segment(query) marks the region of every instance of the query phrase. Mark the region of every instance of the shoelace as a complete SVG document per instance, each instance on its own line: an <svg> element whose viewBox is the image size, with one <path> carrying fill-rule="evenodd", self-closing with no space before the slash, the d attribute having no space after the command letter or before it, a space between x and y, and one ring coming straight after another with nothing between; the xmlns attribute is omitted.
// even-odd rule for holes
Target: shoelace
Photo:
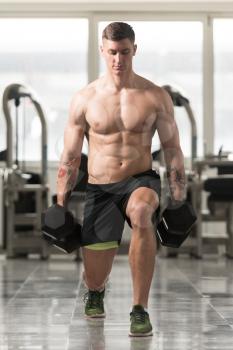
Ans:
<svg viewBox="0 0 233 350"><path fill-rule="evenodd" d="M97 291L90 291L86 292L83 296L83 300L85 304L86 302L90 307L95 306L93 307L98 306L99 306L101 299L100 295L102 295Z"/></svg>
<svg viewBox="0 0 233 350"><path fill-rule="evenodd" d="M144 323L145 321L145 320L147 313L145 312L141 312L136 311L132 312L129 314L133 316L136 323Z"/></svg>

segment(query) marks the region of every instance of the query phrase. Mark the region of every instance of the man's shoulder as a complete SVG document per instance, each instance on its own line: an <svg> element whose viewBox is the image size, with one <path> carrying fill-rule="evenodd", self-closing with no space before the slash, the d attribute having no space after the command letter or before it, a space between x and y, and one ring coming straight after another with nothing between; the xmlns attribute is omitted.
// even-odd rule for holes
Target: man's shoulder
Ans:
<svg viewBox="0 0 233 350"><path fill-rule="evenodd" d="M148 92L152 92L152 93L157 95L158 94L163 95L165 90L162 87L148 79L144 77L137 75L138 81L139 82L139 86L143 89L147 90Z"/></svg>
<svg viewBox="0 0 233 350"><path fill-rule="evenodd" d="M144 92L145 96L154 104L155 108L158 112L168 110L172 110L173 106L173 103L171 98L167 91L161 86L143 77L139 77L139 85Z"/></svg>
<svg viewBox="0 0 233 350"><path fill-rule="evenodd" d="M166 101L167 97L167 93L165 89L157 84L143 77L139 77L139 85L142 90L144 90L145 95L148 96L149 99L155 103L156 107L158 107Z"/></svg>
<svg viewBox="0 0 233 350"><path fill-rule="evenodd" d="M76 96L79 97L87 98L92 96L95 93L96 89L95 85L95 81L94 81L90 83L76 92Z"/></svg>
<svg viewBox="0 0 233 350"><path fill-rule="evenodd" d="M94 81L83 87L75 92L73 95L73 99L74 103L85 106L87 106L88 102L91 98L92 99L96 92L96 81Z"/></svg>

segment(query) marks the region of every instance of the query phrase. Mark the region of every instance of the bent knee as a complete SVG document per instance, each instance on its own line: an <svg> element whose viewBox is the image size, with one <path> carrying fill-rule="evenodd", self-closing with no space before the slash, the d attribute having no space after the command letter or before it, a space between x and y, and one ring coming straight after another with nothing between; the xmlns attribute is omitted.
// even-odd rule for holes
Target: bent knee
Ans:
<svg viewBox="0 0 233 350"><path fill-rule="evenodd" d="M152 219L154 213L157 209L159 205L158 201L155 206L155 203L152 205L146 202L140 201L141 202L134 203L130 209L129 212L129 218L133 229L134 228L149 228L153 226Z"/></svg>

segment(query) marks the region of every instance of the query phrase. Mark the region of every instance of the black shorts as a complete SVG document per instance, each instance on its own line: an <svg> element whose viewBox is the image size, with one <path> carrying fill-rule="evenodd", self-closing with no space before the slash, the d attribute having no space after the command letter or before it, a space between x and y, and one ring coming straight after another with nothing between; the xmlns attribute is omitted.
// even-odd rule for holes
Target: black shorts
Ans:
<svg viewBox="0 0 233 350"><path fill-rule="evenodd" d="M155 170L149 169L147 171L133 175L126 179L119 182L104 184L95 184L87 183L87 189L83 223L81 237L81 245L83 246L98 243L117 241L120 243L124 227L125 221L126 219L130 227L132 227L129 219L126 214L126 208L130 196L134 190L140 187L147 187L152 189L157 193L159 198L161 194L161 183L159 174ZM158 212L159 208L155 211Z"/></svg>

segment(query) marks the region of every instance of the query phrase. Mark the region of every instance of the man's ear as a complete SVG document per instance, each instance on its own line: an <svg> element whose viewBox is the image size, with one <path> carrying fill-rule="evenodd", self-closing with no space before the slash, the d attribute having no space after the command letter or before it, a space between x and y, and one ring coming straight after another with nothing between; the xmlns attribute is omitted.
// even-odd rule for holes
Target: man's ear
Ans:
<svg viewBox="0 0 233 350"><path fill-rule="evenodd" d="M137 50L137 44L135 44L134 47L134 54L132 55L135 55Z"/></svg>
<svg viewBox="0 0 233 350"><path fill-rule="evenodd" d="M100 50L101 56L105 57L104 56L104 46L102 45L100 45Z"/></svg>

